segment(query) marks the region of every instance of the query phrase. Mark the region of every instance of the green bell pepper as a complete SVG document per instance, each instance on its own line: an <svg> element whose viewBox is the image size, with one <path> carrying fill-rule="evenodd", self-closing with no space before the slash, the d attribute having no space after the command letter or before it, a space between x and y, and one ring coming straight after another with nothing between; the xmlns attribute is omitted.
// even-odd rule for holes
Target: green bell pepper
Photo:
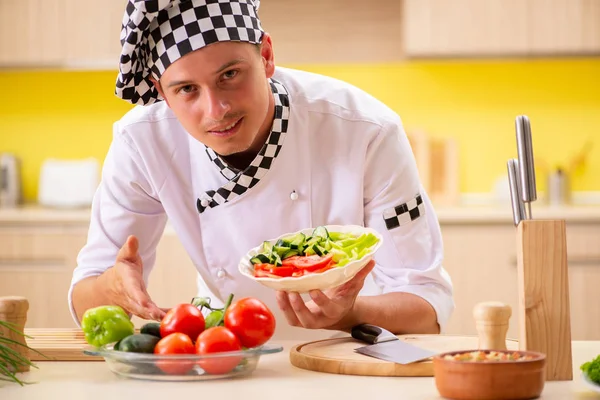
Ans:
<svg viewBox="0 0 600 400"><path fill-rule="evenodd" d="M98 347L103 346L109 343L116 342L134 333L134 325L124 310L120 306L107 305L101 306L87 310L82 317L81 326L84 333L86 342L91 345Z"/></svg>

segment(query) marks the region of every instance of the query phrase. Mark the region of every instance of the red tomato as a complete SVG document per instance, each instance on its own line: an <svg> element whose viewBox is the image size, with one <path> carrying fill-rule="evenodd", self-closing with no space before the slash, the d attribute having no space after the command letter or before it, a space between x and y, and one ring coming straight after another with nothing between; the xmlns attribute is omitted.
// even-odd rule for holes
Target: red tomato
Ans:
<svg viewBox="0 0 600 400"><path fill-rule="evenodd" d="M258 299L249 297L240 299L229 306L226 311L224 317L224 322L225 326L234 333L244 347L251 348L262 345L266 342L273 336L276 325L274 315L266 305Z"/></svg>
<svg viewBox="0 0 600 400"><path fill-rule="evenodd" d="M195 354L195 348L190 337L182 333L172 333L159 340L155 346L154 354L161 355L191 354ZM184 374L191 370L194 366L194 362L185 360L160 360L155 363L160 369L166 373L175 375Z"/></svg>
<svg viewBox="0 0 600 400"><path fill-rule="evenodd" d="M238 351L242 349L242 345L236 336L228 329L222 326L216 326L208 329L199 335L196 341L196 353L200 355L205 355L215 353L234 351ZM243 357L239 356L209 358L198 361L198 364L209 374L225 374L232 370L242 361Z"/></svg>
<svg viewBox="0 0 600 400"><path fill-rule="evenodd" d="M294 271L294 267L290 266L276 266L272 264L257 264L254 266L255 270L255 276L265 276L272 277L269 275L274 275L277 277L286 277L291 276Z"/></svg>
<svg viewBox="0 0 600 400"><path fill-rule="evenodd" d="M286 259L282 261L283 266L291 266L295 268L301 269L305 269L309 271L314 271L319 270L327 266L332 259L333 255L329 254L325 256L312 255L310 256L293 256Z"/></svg>
<svg viewBox="0 0 600 400"><path fill-rule="evenodd" d="M191 304L187 303L183 303L174 307L167 312L160 324L160 333L163 338L170 334L178 332L186 335L191 338L197 338L199 334L203 332L205 328L205 318L199 309Z"/></svg>

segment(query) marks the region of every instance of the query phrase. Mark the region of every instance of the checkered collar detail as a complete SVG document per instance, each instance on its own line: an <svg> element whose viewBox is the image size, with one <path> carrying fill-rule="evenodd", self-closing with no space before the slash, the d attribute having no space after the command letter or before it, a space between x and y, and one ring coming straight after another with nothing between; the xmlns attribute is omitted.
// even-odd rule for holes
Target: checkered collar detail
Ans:
<svg viewBox="0 0 600 400"><path fill-rule="evenodd" d="M197 208L200 214L208 208L212 208L230 201L246 192L257 184L270 169L275 159L279 154L287 132L289 116L289 100L288 93L284 86L274 79L270 79L269 84L274 95L275 107L274 119L269 137L256 157L246 169L239 171L230 167L211 149L206 146L206 151L210 159L219 169L221 174L228 179L228 183L216 190L210 190L206 192L197 199Z"/></svg>
<svg viewBox="0 0 600 400"><path fill-rule="evenodd" d="M163 100L151 81L151 76L158 80L168 66L186 54L216 42L227 41L236 41L257 44L261 42L264 33L258 15L260 0L129 0L123 16L120 39L122 46L119 63L119 72L116 83L115 94L124 100L136 105L146 105Z"/></svg>

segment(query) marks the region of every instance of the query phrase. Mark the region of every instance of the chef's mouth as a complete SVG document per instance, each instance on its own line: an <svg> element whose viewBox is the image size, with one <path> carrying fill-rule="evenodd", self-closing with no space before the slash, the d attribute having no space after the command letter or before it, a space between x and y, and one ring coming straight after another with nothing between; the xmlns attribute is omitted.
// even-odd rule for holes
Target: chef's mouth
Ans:
<svg viewBox="0 0 600 400"><path fill-rule="evenodd" d="M242 117L227 125L214 129L208 130L209 133L220 137L226 137L234 135L239 129L242 123L244 118Z"/></svg>

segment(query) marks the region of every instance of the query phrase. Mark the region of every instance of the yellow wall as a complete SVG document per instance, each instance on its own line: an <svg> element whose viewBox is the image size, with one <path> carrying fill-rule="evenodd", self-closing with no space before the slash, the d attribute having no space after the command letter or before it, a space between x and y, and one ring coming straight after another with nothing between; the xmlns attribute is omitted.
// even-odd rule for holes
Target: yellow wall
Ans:
<svg viewBox="0 0 600 400"><path fill-rule="evenodd" d="M600 58L554 60L511 60L411 62L390 65L296 66L303 69L336 77L359 86L382 100L400 114L408 130L421 129L436 137L452 136L458 139L460 155L460 179L462 192L489 192L495 179L506 174L506 159L516 156L514 120L517 115L526 114L531 118L534 149L539 177L538 190L544 190L543 165L552 166L570 161L589 139L593 143L585 165L577 170L573 178L573 190L582 191L600 190ZM0 151L11 151L22 157L25 195L28 200L34 200L37 194L38 176L42 160L48 157L69 158L97 157L101 162L111 140L112 123L131 107L113 95L115 72L18 71L0 73L2 96L0 100Z"/></svg>

